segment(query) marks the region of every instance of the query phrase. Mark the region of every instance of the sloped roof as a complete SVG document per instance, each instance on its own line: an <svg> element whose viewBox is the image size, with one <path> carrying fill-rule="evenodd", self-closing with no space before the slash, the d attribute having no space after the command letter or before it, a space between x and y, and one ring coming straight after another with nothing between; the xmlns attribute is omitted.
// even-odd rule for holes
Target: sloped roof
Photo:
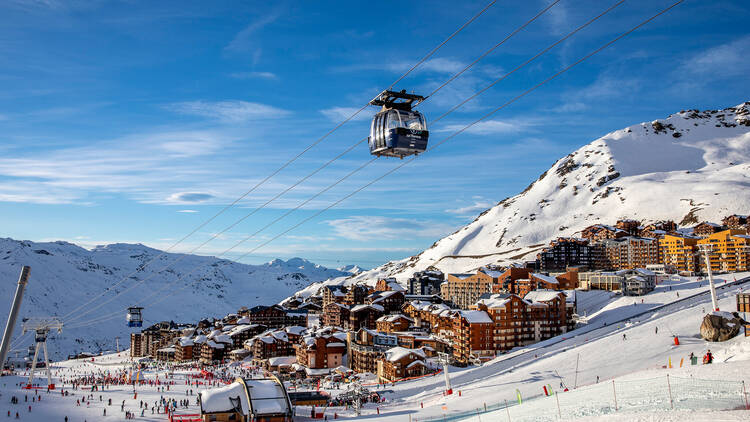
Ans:
<svg viewBox="0 0 750 422"><path fill-rule="evenodd" d="M540 279L547 283L554 284L558 284L558 280L554 277L546 275L539 273L532 273L532 275L536 278Z"/></svg>
<svg viewBox="0 0 750 422"><path fill-rule="evenodd" d="M418 358L424 359L427 357L421 349L410 349L399 346L387 350L385 353L386 355L386 359L390 362L395 362L402 359L410 354L415 354Z"/></svg>
<svg viewBox="0 0 750 422"><path fill-rule="evenodd" d="M459 310L459 315L470 323L492 323L493 321L487 313L483 311L473 310Z"/></svg>

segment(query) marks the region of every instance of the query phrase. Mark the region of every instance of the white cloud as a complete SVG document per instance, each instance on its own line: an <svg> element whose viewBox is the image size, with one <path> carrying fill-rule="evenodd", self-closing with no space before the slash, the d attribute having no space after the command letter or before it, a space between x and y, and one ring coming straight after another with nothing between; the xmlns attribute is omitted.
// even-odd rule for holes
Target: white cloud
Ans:
<svg viewBox="0 0 750 422"><path fill-rule="evenodd" d="M170 195L166 200L170 202L181 203L198 203L207 201L215 197L213 195L208 193L200 192L180 192Z"/></svg>
<svg viewBox="0 0 750 422"><path fill-rule="evenodd" d="M463 132L476 135L491 135L513 133L518 133L528 128L528 124L515 121L485 120L472 126ZM434 131L436 132L454 132L464 128L467 124L449 124Z"/></svg>
<svg viewBox="0 0 750 422"><path fill-rule="evenodd" d="M359 108L351 107L334 107L326 109L320 110L323 115L332 121L336 122L340 122L347 119L359 110ZM366 109L359 112L351 121L366 121L372 119L373 113L371 110Z"/></svg>
<svg viewBox="0 0 750 422"><path fill-rule="evenodd" d="M685 60L680 67L680 73L685 74L698 75L714 79L722 77L741 76L746 76L750 70L750 60L747 59L750 54L750 36L746 36L731 42L707 49Z"/></svg>
<svg viewBox="0 0 750 422"><path fill-rule="evenodd" d="M274 80L279 79L277 75L271 72L261 71L253 71L251 72L239 72L231 73L230 76L237 79L261 79Z"/></svg>
<svg viewBox="0 0 750 422"><path fill-rule="evenodd" d="M184 210L179 210L176 212L181 213L198 213L198 211L197 210L187 209L182 209Z"/></svg>
<svg viewBox="0 0 750 422"><path fill-rule="evenodd" d="M454 209L446 209L445 211L452 214L463 215L470 215L474 214L479 213L488 209L495 205L495 204L485 200L475 200L473 204L466 206Z"/></svg>
<svg viewBox="0 0 750 422"><path fill-rule="evenodd" d="M56 204L63 203L89 203L88 196L99 193L130 194L143 201L164 202L164 198L176 191L187 191L184 186L192 186L209 174L205 158L213 156L233 142L234 138L217 132L207 131L182 131L135 135L110 141L100 142L82 147L63 148L30 154L12 156L7 154L0 156L0 176L8 181L0 185L0 201Z"/></svg>
<svg viewBox="0 0 750 422"><path fill-rule="evenodd" d="M215 102L205 101L193 101L174 103L167 106L168 109L174 112L182 114L199 116L216 119L224 122L233 123L252 120L283 117L289 114L289 112L269 105L239 100L228 100Z"/></svg>
<svg viewBox="0 0 750 422"><path fill-rule="evenodd" d="M343 238L360 241L389 240L409 238L436 238L441 237L453 230L453 226L441 223L402 218L395 218L379 216L355 216L347 218L325 221L333 228L336 235Z"/></svg>
<svg viewBox="0 0 750 422"><path fill-rule="evenodd" d="M243 28L242 30L238 32L229 44L225 48L225 50L238 52L247 51L255 47L255 52L261 51L257 46L257 42L254 42L254 34L275 21L281 16L279 10L271 13L263 15ZM258 57L255 57L253 61L257 62Z"/></svg>

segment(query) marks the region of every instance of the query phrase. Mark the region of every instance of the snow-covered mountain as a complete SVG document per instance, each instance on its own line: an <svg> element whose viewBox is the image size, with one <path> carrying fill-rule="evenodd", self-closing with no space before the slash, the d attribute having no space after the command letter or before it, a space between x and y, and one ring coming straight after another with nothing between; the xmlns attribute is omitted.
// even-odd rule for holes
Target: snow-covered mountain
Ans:
<svg viewBox="0 0 750 422"><path fill-rule="evenodd" d="M471 223L439 241L418 255L399 261L395 261L337 282L353 283L363 281L374 282L378 277L393 276L403 283L414 272L433 266L445 272L469 271L485 264L504 264L535 257L536 253L556 237L575 235L590 224L613 223L620 218L640 219L645 223L667 219L673 220L682 226L691 226L703 221L716 221L732 213L748 214L750 208L750 101L736 107L710 111L686 110L662 119L631 126L608 134L559 159L519 194L505 199L482 213ZM318 289L319 285L302 290L301 294L306 295Z"/></svg>
<svg viewBox="0 0 750 422"><path fill-rule="evenodd" d="M206 256L165 253L139 244L113 244L88 250L67 242L39 243L0 238L0 314L6 318L22 265L31 266L31 274L22 306L21 317L64 316L125 278L128 278L105 295L64 320L66 326L62 334L49 343L50 350L56 357L76 351L95 351L100 348L114 349L114 336L121 336L121 344L127 341L130 330L125 325L125 308L136 304L144 307L144 325L163 320L173 320L177 322L194 322L205 317L221 317L244 306L276 303L295 291L313 282L354 274L320 266L298 257L285 261L277 259L262 265L248 265ZM31 336L27 335L26 340L14 346L24 347L31 344ZM106 301L116 293L126 291L111 302ZM110 317L86 326L81 326L93 320ZM156 260L143 268L139 268L158 256ZM17 327L16 336L21 332Z"/></svg>

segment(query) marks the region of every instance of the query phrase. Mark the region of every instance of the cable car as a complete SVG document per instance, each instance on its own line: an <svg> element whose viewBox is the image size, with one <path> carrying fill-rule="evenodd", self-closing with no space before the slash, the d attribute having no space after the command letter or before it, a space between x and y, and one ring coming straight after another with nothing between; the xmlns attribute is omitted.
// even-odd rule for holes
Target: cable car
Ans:
<svg viewBox="0 0 750 422"><path fill-rule="evenodd" d="M142 307L129 307L126 319L129 327L142 327L143 320L142 319Z"/></svg>
<svg viewBox="0 0 750 422"><path fill-rule="evenodd" d="M424 116L411 108L426 98L413 94L408 94L403 90L399 92L385 91L369 103L371 105L383 107L374 117L371 126L370 135L368 139L371 154L378 156L404 157L418 154L426 150L429 134Z"/></svg>

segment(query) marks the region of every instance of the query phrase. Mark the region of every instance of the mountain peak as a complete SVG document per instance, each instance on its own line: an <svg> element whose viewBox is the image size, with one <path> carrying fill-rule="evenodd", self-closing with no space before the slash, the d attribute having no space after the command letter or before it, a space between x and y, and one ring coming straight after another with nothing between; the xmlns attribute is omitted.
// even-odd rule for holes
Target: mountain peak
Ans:
<svg viewBox="0 0 750 422"><path fill-rule="evenodd" d="M747 213L750 209L750 196L736 194L746 189L746 175L750 168L750 101L734 107L709 111L687 110L659 119L630 126L607 134L562 157L520 193L505 199L481 214L470 224L449 235L418 255L405 260L392 262L355 276L351 282L391 276L404 280L414 272L433 266L445 272L470 271L487 264L506 264L536 257L536 253L558 236L577 236L582 229L592 224L613 222L621 218L637 218L647 223L660 220L689 221L686 216L713 222L731 213Z"/></svg>

